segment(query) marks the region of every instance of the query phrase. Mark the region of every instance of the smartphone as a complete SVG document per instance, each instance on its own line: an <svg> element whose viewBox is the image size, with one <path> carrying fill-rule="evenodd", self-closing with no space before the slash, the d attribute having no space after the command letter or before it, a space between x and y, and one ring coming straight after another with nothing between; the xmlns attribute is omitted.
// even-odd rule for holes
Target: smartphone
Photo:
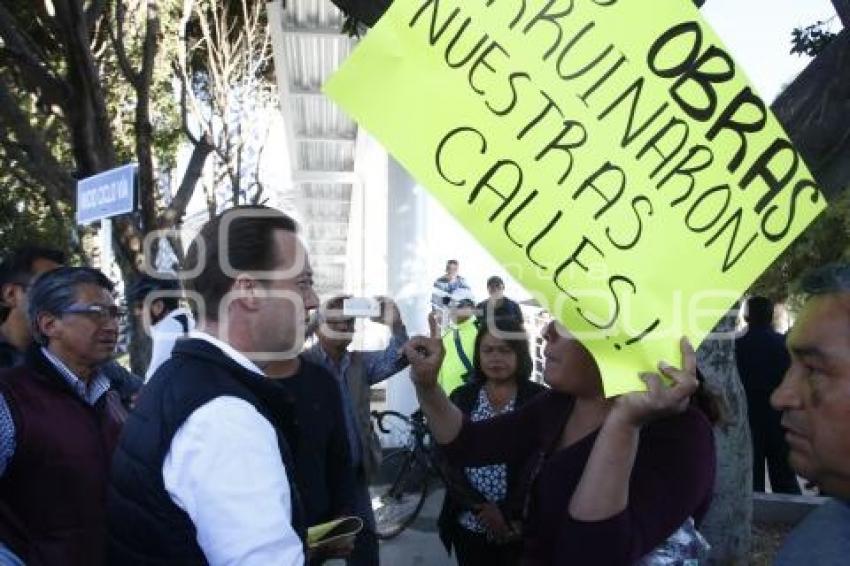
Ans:
<svg viewBox="0 0 850 566"><path fill-rule="evenodd" d="M347 317L365 317L372 318L380 316L381 305L376 299L367 297L353 297L343 300L343 315Z"/></svg>

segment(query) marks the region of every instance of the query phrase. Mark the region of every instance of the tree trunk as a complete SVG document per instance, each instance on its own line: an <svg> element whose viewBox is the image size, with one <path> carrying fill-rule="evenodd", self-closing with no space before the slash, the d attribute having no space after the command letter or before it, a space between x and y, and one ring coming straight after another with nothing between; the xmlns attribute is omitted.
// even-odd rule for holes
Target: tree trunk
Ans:
<svg viewBox="0 0 850 566"><path fill-rule="evenodd" d="M735 328L736 310L727 313L714 330L721 338L706 339L697 351L698 365L705 378L710 390L721 399L723 410L722 420L715 428L715 440L717 459L717 473L713 503L701 527L701 531L712 546L711 565L747 565L751 541L752 505L752 454L745 395L737 370L732 333Z"/></svg>
<svg viewBox="0 0 850 566"><path fill-rule="evenodd" d="M65 107L68 117L74 154L79 177L86 177L114 167L117 163L105 100L99 77L90 48L90 34L82 3L76 0L55 0L53 3L58 24L57 28L67 54L67 80L70 85L70 95Z"/></svg>
<svg viewBox="0 0 850 566"><path fill-rule="evenodd" d="M828 201L847 188L850 177L850 29L844 29L775 100L771 107L823 190Z"/></svg>
<svg viewBox="0 0 850 566"><path fill-rule="evenodd" d="M850 0L831 0L841 21L844 28L850 28Z"/></svg>
<svg viewBox="0 0 850 566"><path fill-rule="evenodd" d="M142 321L131 314L128 318L128 326L130 330L130 334L128 344L128 352L130 359L130 371L140 377L144 377L150 361L152 350L152 340L148 333L142 331Z"/></svg>

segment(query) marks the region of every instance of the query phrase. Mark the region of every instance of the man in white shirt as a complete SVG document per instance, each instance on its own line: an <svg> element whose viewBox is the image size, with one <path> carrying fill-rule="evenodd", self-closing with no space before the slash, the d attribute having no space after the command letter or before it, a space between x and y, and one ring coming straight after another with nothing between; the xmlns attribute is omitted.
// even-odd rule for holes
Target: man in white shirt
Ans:
<svg viewBox="0 0 850 566"><path fill-rule="evenodd" d="M318 305L306 252L297 236L295 223L283 213L260 205L232 208L206 224L191 245L187 254L182 282L187 293L202 302L197 307L197 330L176 344L171 355L144 390L127 422L114 458L108 507L110 563L125 565L166 563L259 566L304 564L304 522L293 474L292 456L285 439L293 426L291 400L263 374L263 366L276 355L295 356L301 350L308 311Z"/></svg>
<svg viewBox="0 0 850 566"><path fill-rule="evenodd" d="M179 305L181 293L179 282L166 274L161 274L161 277L141 276L130 288L126 294L128 306L132 308L138 324L151 338L151 356L145 375L146 384L156 371L170 356L176 341L187 336L195 327L194 319L190 310Z"/></svg>

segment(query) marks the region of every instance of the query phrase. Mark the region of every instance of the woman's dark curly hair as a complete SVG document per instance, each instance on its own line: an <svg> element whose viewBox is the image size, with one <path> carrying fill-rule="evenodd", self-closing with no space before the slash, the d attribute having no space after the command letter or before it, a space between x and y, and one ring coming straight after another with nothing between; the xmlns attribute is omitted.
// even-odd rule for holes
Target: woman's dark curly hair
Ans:
<svg viewBox="0 0 850 566"><path fill-rule="evenodd" d="M506 318L496 317L488 320L487 325L481 325L476 336L474 349L473 364L474 371L470 381L482 383L486 381L486 377L483 372L480 359L480 349L484 336L490 335L505 342L517 356L517 368L514 376L517 383L521 383L530 379L533 369L533 364L530 352L528 336L523 324L514 318Z"/></svg>

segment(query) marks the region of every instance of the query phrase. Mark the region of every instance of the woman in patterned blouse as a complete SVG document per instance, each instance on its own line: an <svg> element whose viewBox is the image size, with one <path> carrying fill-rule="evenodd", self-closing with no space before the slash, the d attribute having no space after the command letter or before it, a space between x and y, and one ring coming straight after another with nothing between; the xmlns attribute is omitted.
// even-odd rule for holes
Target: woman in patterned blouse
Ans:
<svg viewBox="0 0 850 566"><path fill-rule="evenodd" d="M452 494L448 489L439 520L439 535L450 553L453 546L459 566L487 565L508 566L518 564L522 549L518 522L522 509L518 464L512 461L485 466L448 470L454 482L463 485L464 499ZM514 320L493 319L490 327L482 327L476 337L473 360L474 374L468 383L457 388L451 394L450 399L473 423L515 410L543 390L543 386L530 381L532 365L527 336L522 326Z"/></svg>

